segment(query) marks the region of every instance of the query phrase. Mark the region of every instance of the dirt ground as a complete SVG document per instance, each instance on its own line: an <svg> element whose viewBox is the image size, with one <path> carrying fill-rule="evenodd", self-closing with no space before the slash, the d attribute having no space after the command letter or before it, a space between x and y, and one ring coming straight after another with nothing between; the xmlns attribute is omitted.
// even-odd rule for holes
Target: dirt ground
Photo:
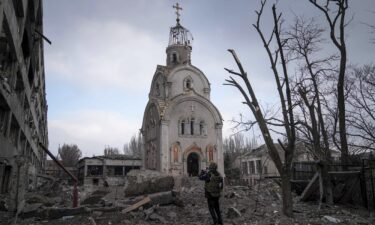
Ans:
<svg viewBox="0 0 375 225"><path fill-rule="evenodd" d="M280 213L280 198L278 185L274 182L270 180L264 181L258 186L251 188L240 186L226 186L220 201L224 224L231 225L269 225L273 224L298 225L338 224L359 225L366 225L375 224L375 217L366 209L359 207L337 205L329 207L325 206L318 210L319 204L312 202L299 202L297 196L295 196L294 213L294 218L287 218ZM25 225L38 225L42 224L61 225L66 225L70 224L79 225L113 225L118 224L141 225L166 224L175 225L189 225L212 224L203 190L203 182L195 178L189 178L182 186L180 194L180 199L182 204L161 206L143 207L135 211L123 215L121 211L109 212L92 212L88 214L69 216L54 220L46 221L38 220L38 218L18 219L16 224ZM0 224L14 224L14 218L12 219L9 214L0 213Z"/></svg>

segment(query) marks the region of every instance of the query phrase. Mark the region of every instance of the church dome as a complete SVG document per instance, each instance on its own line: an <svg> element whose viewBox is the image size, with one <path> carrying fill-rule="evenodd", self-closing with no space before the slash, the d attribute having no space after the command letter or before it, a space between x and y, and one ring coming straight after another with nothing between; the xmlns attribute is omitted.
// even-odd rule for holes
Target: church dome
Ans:
<svg viewBox="0 0 375 225"><path fill-rule="evenodd" d="M180 45L181 46L188 46L192 47L193 37L189 30L185 28L179 23L179 19L177 19L177 23L176 26L170 28L169 44L168 46Z"/></svg>

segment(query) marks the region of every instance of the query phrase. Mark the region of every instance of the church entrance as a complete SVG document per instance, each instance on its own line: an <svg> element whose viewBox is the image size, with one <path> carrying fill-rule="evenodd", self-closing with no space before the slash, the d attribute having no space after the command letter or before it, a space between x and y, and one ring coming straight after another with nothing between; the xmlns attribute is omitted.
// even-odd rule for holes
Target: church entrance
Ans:
<svg viewBox="0 0 375 225"><path fill-rule="evenodd" d="M199 155L196 153L193 152L189 154L187 158L187 167L188 175L191 176L198 176L199 170Z"/></svg>

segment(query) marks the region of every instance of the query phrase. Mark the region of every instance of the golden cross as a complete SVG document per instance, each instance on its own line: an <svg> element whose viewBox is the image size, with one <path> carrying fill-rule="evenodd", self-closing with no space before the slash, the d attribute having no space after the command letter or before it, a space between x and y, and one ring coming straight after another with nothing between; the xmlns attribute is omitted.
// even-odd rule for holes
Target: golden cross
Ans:
<svg viewBox="0 0 375 225"><path fill-rule="evenodd" d="M180 14L179 15L179 10L183 10L179 5L177 2L176 5L172 5L174 6L172 7L176 9L177 20L179 20Z"/></svg>

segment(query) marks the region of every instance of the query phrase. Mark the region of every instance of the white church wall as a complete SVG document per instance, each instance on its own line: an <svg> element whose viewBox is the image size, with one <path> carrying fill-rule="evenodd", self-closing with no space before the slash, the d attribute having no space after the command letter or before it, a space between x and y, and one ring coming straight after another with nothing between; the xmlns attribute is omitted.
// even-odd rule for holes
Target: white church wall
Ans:
<svg viewBox="0 0 375 225"><path fill-rule="evenodd" d="M180 70L176 70L178 72L170 74L168 78L168 81L172 83L171 89L171 93L170 98L172 98L188 90L184 86L184 80L187 78L191 78L192 80L191 88L198 94L202 96L204 96L208 98L207 94L205 94L205 88L209 88L208 84L202 76L205 76L203 75L198 73L188 66L184 66L184 68Z"/></svg>

